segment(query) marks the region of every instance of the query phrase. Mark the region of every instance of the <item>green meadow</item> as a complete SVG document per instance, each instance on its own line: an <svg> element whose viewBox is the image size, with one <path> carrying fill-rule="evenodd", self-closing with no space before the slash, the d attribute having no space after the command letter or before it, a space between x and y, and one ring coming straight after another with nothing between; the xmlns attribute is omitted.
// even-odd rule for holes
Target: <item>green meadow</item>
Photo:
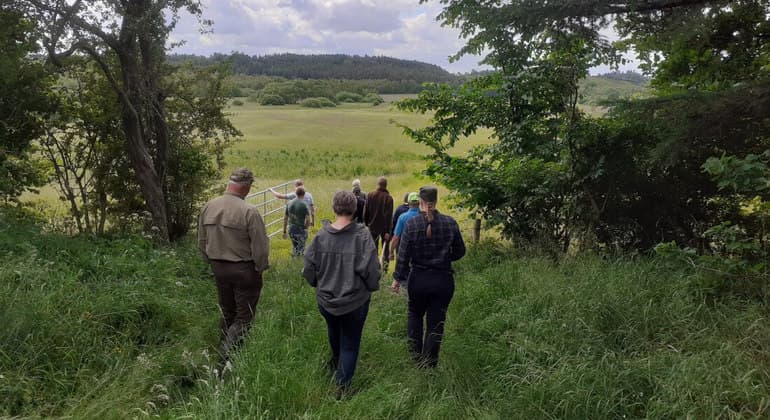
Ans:
<svg viewBox="0 0 770 420"><path fill-rule="evenodd" d="M282 419L467 419L770 418L770 326L766 302L711 293L711 279L648 257L618 259L585 255L555 260L525 254L490 237L470 247L468 255L456 265L457 291L450 306L440 364L436 370L415 369L406 350L406 299L389 291L387 276L373 297L352 395L336 401L333 383L323 367L328 355L325 325L317 309L313 291L299 275L302 261L288 257L288 240L272 240L272 258L251 334L221 379L213 370L219 317L212 277L191 240L163 248L135 236L104 238L70 237L44 230L45 222L26 212L0 210L0 404L0 419L53 417L107 419L139 418ZM318 218L331 218L330 197L337 189L349 189L353 178L360 178L365 191L374 190L377 176L387 175L395 197L430 181L420 177L425 149L405 138L391 120L414 125L425 124L428 117L398 113L385 104L378 106L344 105L331 109L259 106L249 103L228 108L245 137L229 152L224 176L233 167L248 166L258 175L255 191L302 177L318 204ZM462 146L488 141L482 133Z"/></svg>

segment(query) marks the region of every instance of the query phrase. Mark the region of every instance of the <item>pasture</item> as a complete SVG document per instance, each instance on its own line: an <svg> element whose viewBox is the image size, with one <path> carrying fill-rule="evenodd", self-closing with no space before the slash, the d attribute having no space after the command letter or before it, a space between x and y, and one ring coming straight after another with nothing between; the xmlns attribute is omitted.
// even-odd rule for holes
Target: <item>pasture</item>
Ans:
<svg viewBox="0 0 770 420"><path fill-rule="evenodd" d="M405 340L406 300L388 291L389 275L381 280L381 290L373 295L352 395L338 402L323 363L328 357L324 323L318 312L313 291L299 275L303 261L288 258L289 240L273 239L271 262L252 332L222 380L212 372L212 352L217 343L218 307L209 269L200 258L192 240L161 248L140 237L104 239L45 233L26 216L0 212L0 306L0 417L143 418L356 418L440 419L577 418L767 418L770 414L770 330L766 303L733 296L713 297L707 278L651 258L615 259L584 255L558 261L530 256L492 239L470 248L469 255L457 264L457 291L449 310L441 362L435 372L415 368L408 357ZM330 199L336 189L349 189L352 178L361 178L364 190L372 191L378 175L388 175L394 198L429 181L420 177L425 149L405 138L391 120L413 125L425 124L427 116L403 114L388 107L347 104L331 109L309 109L296 106L264 107L248 103L228 108L245 138L229 151L223 177L235 166L250 166L258 176L255 191L302 176L318 204L318 219L331 218ZM461 145L466 147L488 141L482 133ZM464 225L464 237L470 237L465 215L455 214Z"/></svg>

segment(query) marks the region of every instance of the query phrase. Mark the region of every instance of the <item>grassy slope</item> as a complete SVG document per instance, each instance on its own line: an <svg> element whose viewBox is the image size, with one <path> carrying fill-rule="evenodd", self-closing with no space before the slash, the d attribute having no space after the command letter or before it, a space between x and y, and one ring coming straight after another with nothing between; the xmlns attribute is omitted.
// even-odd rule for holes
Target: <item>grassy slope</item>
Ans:
<svg viewBox="0 0 770 420"><path fill-rule="evenodd" d="M191 245L155 250L140 239L89 240L45 234L4 214L0 224L0 324L0 416L73 416L77 418L121 418L155 413L165 417L222 418L567 418L769 416L770 392L768 369L770 338L766 307L757 303L726 300L706 304L698 295L693 278L646 261L606 261L589 257L557 264L537 258L512 257L510 251L487 244L473 250L457 267L458 289L450 309L440 367L435 371L414 370L407 356L405 342L405 299L383 290L375 294L365 332L359 367L354 381L357 393L343 402L336 402L322 363L328 357L324 323L317 312L313 292L299 276L300 261L276 257L267 278L254 329L228 378L220 383L210 374L204 354L216 341L215 291Z"/></svg>

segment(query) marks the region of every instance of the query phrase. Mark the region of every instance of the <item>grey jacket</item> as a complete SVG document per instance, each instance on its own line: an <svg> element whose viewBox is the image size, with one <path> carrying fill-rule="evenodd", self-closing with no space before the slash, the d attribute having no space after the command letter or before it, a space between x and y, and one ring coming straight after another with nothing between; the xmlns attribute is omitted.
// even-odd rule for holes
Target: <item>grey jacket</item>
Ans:
<svg viewBox="0 0 770 420"><path fill-rule="evenodd" d="M343 315L359 307L369 299L371 292L379 290L380 268L376 248L370 233L363 224L352 223L338 231L329 224L324 225L305 252L303 275L310 285L315 287L318 304L333 315Z"/></svg>

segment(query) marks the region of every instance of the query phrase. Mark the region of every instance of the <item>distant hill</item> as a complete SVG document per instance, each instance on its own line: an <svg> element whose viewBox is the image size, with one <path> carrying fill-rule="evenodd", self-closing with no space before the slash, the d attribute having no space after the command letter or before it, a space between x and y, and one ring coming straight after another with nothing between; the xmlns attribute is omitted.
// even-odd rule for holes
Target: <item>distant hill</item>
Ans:
<svg viewBox="0 0 770 420"><path fill-rule="evenodd" d="M418 83L429 82L455 82L459 78L439 66L423 62L379 56L355 56L339 54L327 55L312 55L282 54L259 56L251 56L237 52L229 54L215 54L209 57L190 55L172 55L168 58L173 64L188 61L201 65L225 62L231 63L234 73L245 75L259 75L281 77L288 79L327 79L413 81Z"/></svg>

